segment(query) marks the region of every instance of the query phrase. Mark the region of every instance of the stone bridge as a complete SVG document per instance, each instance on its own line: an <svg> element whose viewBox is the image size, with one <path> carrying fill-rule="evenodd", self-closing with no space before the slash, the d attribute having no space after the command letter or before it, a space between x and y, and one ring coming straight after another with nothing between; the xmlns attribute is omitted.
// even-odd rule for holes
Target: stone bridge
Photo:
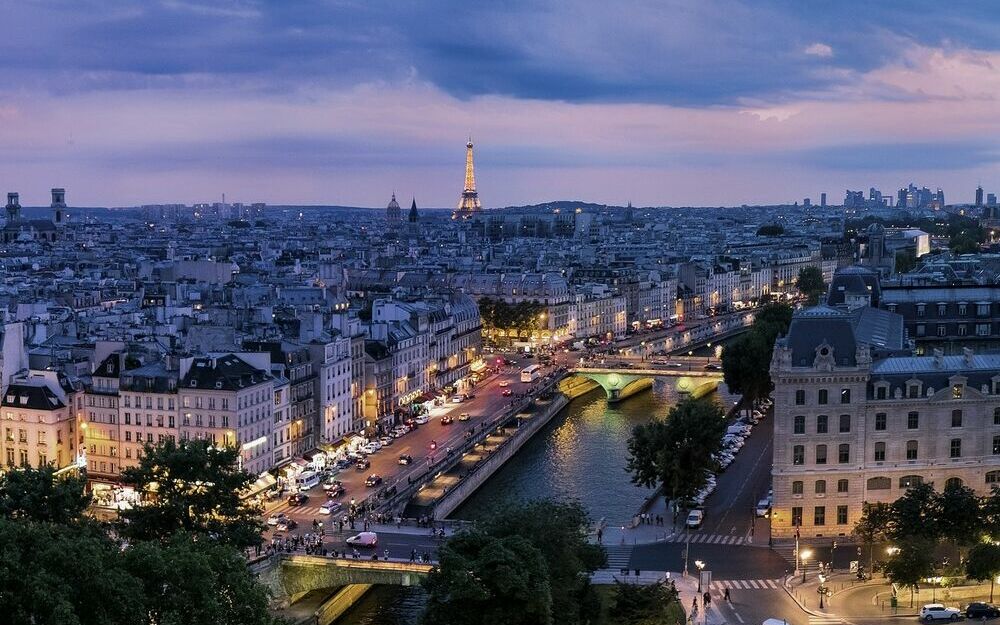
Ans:
<svg viewBox="0 0 1000 625"><path fill-rule="evenodd" d="M587 379L602 387L606 393L609 402L617 402L653 386L655 379L669 379L679 393L698 398L714 391L722 380L722 371L682 371L646 368L648 369L637 368L621 369L597 367L579 367L570 370L574 377Z"/></svg>
<svg viewBox="0 0 1000 625"><path fill-rule="evenodd" d="M339 558L289 554L279 554L253 565L253 569L263 583L270 591L274 602L283 605L293 603L311 591L322 589L333 589L353 585L391 585L410 586L418 584L432 570L432 565L393 561Z"/></svg>

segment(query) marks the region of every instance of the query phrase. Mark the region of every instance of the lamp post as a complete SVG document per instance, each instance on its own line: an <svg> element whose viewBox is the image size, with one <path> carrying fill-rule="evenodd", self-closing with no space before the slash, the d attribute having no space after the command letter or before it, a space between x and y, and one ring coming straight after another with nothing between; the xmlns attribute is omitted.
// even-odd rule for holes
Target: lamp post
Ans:
<svg viewBox="0 0 1000 625"><path fill-rule="evenodd" d="M695 565L698 570L699 574L698 581L698 594L702 593L702 578L701 573L705 566L705 562L700 560L696 560Z"/></svg>
<svg viewBox="0 0 1000 625"><path fill-rule="evenodd" d="M801 552L800 557L802 569L802 583L804 584L806 580L806 561L810 558L812 554L811 550L807 549Z"/></svg>
<svg viewBox="0 0 1000 625"><path fill-rule="evenodd" d="M824 608L824 596L826 591L825 584L826 579L825 575L821 574L820 573L819 578L820 584L818 590L820 596L819 603L819 608L822 609Z"/></svg>

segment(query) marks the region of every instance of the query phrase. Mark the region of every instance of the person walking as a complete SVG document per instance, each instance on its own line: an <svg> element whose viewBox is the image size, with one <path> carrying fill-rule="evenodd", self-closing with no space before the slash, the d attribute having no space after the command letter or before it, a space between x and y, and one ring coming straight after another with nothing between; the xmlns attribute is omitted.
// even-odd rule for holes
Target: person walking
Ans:
<svg viewBox="0 0 1000 625"><path fill-rule="evenodd" d="M728 587L726 587L724 591L724 599L727 603L731 603L730 591Z"/></svg>

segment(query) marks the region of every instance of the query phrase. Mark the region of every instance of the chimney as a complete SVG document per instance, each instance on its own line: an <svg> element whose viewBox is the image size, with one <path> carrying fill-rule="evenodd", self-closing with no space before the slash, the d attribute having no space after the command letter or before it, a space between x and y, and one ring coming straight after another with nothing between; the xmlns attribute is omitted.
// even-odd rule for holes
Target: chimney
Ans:
<svg viewBox="0 0 1000 625"><path fill-rule="evenodd" d="M968 347L964 347L963 350L964 363L967 367L971 367L973 363L973 359L975 354L973 349Z"/></svg>
<svg viewBox="0 0 1000 625"><path fill-rule="evenodd" d="M939 368L943 366L943 350L939 348L934 348L933 351L934 363L936 368Z"/></svg>

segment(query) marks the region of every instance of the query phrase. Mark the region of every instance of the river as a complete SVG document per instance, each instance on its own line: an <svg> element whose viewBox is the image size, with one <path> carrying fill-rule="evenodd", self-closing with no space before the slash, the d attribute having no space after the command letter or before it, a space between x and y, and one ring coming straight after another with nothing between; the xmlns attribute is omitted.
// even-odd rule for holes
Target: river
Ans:
<svg viewBox="0 0 1000 625"><path fill-rule="evenodd" d="M627 442L632 428L657 416L664 416L680 397L672 383L676 378L661 378L651 389L618 403L609 404L603 391L599 389L575 399L495 474L452 515L457 518L470 519L490 513L506 502L547 497L574 498L581 502L595 521L603 518L610 524L626 524L651 491L631 484L626 470ZM399 589L382 587L374 590L339 622L348 625L415 625L423 599L419 589ZM709 398L730 407L733 399L721 385Z"/></svg>

